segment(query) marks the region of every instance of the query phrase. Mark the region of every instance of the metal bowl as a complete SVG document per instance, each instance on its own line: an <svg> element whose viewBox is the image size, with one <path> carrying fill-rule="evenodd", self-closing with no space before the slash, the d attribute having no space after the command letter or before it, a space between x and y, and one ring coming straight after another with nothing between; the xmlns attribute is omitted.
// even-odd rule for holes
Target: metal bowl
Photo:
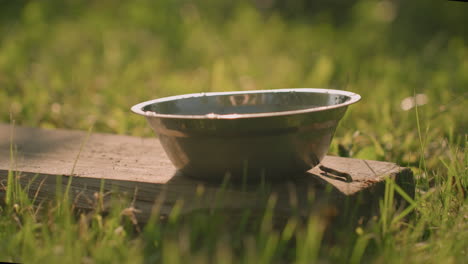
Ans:
<svg viewBox="0 0 468 264"><path fill-rule="evenodd" d="M327 152L338 123L345 113L348 105L355 103L360 100L360 95L345 91L325 89L300 88L296 89L261 90L253 91L197 93L162 98L141 103L132 107L133 112L145 116L154 130L159 136L160 141L168 156L176 168L184 174L195 178L221 180L227 176L235 180L254 180L290 177L304 172L319 164Z"/></svg>

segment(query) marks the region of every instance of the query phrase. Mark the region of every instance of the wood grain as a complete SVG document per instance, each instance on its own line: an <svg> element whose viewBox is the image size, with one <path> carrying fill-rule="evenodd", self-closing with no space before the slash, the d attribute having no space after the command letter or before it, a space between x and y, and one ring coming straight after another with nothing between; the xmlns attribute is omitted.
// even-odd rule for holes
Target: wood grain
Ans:
<svg viewBox="0 0 468 264"><path fill-rule="evenodd" d="M134 202L130 205L140 210L138 217L140 221L146 221L156 200L164 201L161 205L161 213L168 214L177 201L183 201L183 211L188 212L202 208L253 208L262 209L267 199L273 195L277 198L276 209L286 214L290 211L299 211L304 214L340 211L343 204L358 201L366 207L378 200L383 194L383 181L388 177L395 179L411 196L415 190L411 170L399 166L394 163L327 156L320 165L303 175L291 175L289 182L272 182L243 186L232 183L226 184L205 182L188 178L178 174L166 156L157 138L145 138L67 130L48 130L25 127L13 127L7 124L0 124L0 187L6 185L6 177L9 171L15 171L20 182L25 186L29 183L29 194L38 196L38 200L51 199L56 195L57 185L64 190L71 176L71 195L76 207L92 209L96 202L95 198L102 185L106 193L116 192L127 193Z"/></svg>

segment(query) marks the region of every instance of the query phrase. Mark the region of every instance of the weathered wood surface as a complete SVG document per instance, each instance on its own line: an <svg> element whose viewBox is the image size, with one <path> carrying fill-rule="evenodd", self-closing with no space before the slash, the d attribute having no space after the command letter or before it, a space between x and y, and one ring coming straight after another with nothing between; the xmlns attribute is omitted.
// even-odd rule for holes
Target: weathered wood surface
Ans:
<svg viewBox="0 0 468 264"><path fill-rule="evenodd" d="M219 207L231 209L242 208L262 208L266 199L273 193L277 198L277 209L281 211L299 210L307 214L312 210L318 213L338 210L347 201L363 203L365 207L374 206L383 193L383 183L386 177L394 178L410 195L414 189L411 171L392 163L327 156L319 167L313 168L306 174L292 177L288 182L276 182L259 185L242 186L230 184L221 188L221 184L209 183L184 177L178 174L166 156L157 138L145 138L65 130L48 130L24 127L16 127L6 124L0 124L0 189L6 185L8 171L15 171L21 183L25 186L29 182L29 193L40 200L53 198L59 185L64 190L70 177L72 177L70 192L77 208L93 208L96 194L101 188L102 179L104 179L104 189L106 193L117 190L128 193L133 200L132 206L140 210L138 217L143 222L147 219L156 199L163 200L161 212L167 214L178 200L183 201L183 211L187 212L197 209ZM311 194L314 198L311 203Z"/></svg>

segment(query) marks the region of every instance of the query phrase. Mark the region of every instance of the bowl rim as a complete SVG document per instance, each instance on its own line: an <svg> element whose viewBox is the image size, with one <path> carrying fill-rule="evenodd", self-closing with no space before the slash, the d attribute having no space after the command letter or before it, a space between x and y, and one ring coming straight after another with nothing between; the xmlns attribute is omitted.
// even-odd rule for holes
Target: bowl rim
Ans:
<svg viewBox="0 0 468 264"><path fill-rule="evenodd" d="M255 118L278 116L283 116L307 113L323 111L343 107L356 103L361 99L360 95L353 92L340 90L319 88L284 88L282 89L254 90L242 91L218 92L207 92L186 94L166 97L151 100L139 103L131 107L131 111L137 114L149 117L184 119L232 119ZM143 111L144 107L152 104L175 100L207 96L230 95L245 94L266 93L268 92L298 92L321 93L335 94L347 96L351 99L343 103L328 106L314 107L304 109L283 111L274 112L258 113L226 114L187 115L173 114L162 114L151 111Z"/></svg>

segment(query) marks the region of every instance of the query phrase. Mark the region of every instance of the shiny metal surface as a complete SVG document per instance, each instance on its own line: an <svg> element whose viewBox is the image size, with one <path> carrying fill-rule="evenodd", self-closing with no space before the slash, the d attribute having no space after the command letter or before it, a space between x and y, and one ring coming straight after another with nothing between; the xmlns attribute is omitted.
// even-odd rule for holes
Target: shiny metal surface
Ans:
<svg viewBox="0 0 468 264"><path fill-rule="evenodd" d="M259 180L263 177L268 178L285 178L302 173L317 165L326 154L338 123L346 111L347 106L360 100L360 95L350 92L325 89L300 88L296 89L261 90L253 91L191 94L162 98L141 103L132 107L133 112L145 116L156 133L172 163L184 174L196 178L221 180L227 175L236 180Z"/></svg>

